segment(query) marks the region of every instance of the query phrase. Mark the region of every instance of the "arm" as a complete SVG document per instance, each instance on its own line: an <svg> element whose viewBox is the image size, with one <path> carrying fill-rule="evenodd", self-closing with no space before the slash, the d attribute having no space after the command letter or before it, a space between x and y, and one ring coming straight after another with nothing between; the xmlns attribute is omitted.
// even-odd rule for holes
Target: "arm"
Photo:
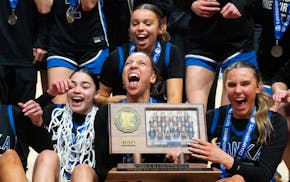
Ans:
<svg viewBox="0 0 290 182"><path fill-rule="evenodd" d="M114 103L119 102L123 99L127 97L124 95L120 95L110 96L111 92L112 92L112 88L105 85L100 82L99 84L100 96L99 94L96 98L95 96L95 101L98 105L99 104Z"/></svg>
<svg viewBox="0 0 290 182"><path fill-rule="evenodd" d="M184 70L184 58L181 54L179 48L175 46L177 45L171 44L170 55L170 62L167 69L166 70L166 75L163 76L166 80L166 93L168 101L166 102L171 103L182 103L183 86Z"/></svg>
<svg viewBox="0 0 290 182"><path fill-rule="evenodd" d="M89 11L93 9L98 2L98 0L80 0L81 2L82 9L85 11Z"/></svg>
<svg viewBox="0 0 290 182"><path fill-rule="evenodd" d="M245 182L244 178L240 175L236 175L238 174L234 175L230 177L224 178L217 181L218 182Z"/></svg>
<svg viewBox="0 0 290 182"><path fill-rule="evenodd" d="M53 4L53 0L34 0L35 3L39 12L42 14L46 14L50 12Z"/></svg>
<svg viewBox="0 0 290 182"><path fill-rule="evenodd" d="M35 15L37 20L36 27L36 38L34 42L33 49L33 55L34 57L33 64L35 64L38 62L45 61L46 59L48 45L49 39L49 15L41 15L40 13L36 12Z"/></svg>
<svg viewBox="0 0 290 182"><path fill-rule="evenodd" d="M166 81L167 88L167 103L171 103L174 104L178 103L182 103L182 99L183 83L183 79L181 78L171 78Z"/></svg>
<svg viewBox="0 0 290 182"><path fill-rule="evenodd" d="M230 173L234 174L238 174L244 177L245 181L255 181L259 178L259 181L270 181L274 174L280 162L281 162L283 153L288 139L287 130L287 121L278 113L273 112L272 118L271 119L274 129L271 134L270 138L267 140L267 144L263 148L258 161L253 165L247 164L235 159L234 164L230 172Z"/></svg>
<svg viewBox="0 0 290 182"><path fill-rule="evenodd" d="M73 87L73 86L70 80L69 79L65 80L60 80L53 82L47 91L47 94L45 94L39 97L36 101L32 100L27 101L25 104L20 102L19 104L18 102L19 107L21 108L24 115L25 116L29 117L34 125L39 126L41 126L43 121L42 120L42 114L43 114L42 110L41 105L47 105L43 103L45 103L50 101L54 96L66 93L67 91ZM39 102L39 103L37 102L38 100ZM48 97L47 95L48 93Z"/></svg>

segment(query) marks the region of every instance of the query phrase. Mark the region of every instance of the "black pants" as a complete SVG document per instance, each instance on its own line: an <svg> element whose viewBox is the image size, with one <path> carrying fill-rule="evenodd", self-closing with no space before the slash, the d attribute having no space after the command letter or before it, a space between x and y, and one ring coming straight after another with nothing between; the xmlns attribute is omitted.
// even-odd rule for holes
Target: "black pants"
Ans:
<svg viewBox="0 0 290 182"><path fill-rule="evenodd" d="M0 65L0 102L3 104L10 104L17 105L18 102L25 102L31 99L35 99L36 88L37 76L36 71L34 67L22 67L8 66L4 66Z"/></svg>

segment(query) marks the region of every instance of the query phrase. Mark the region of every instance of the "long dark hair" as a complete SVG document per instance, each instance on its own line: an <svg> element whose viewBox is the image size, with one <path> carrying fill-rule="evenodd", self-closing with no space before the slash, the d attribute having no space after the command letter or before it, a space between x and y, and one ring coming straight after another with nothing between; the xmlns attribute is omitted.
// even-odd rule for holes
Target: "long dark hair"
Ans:
<svg viewBox="0 0 290 182"><path fill-rule="evenodd" d="M91 77L94 82L96 89L96 91L99 90L99 80L97 76L97 75L90 71L82 68L81 68L77 70L72 73L69 78L71 78L75 73L80 72L84 73Z"/></svg>

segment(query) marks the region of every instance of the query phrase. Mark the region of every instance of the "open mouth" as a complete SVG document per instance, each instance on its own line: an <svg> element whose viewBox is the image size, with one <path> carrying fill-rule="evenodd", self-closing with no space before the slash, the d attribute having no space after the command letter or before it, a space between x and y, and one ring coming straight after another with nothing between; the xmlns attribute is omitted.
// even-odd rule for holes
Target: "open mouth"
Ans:
<svg viewBox="0 0 290 182"><path fill-rule="evenodd" d="M72 97L71 99L73 103L77 104L82 102L84 99L80 97Z"/></svg>
<svg viewBox="0 0 290 182"><path fill-rule="evenodd" d="M130 75L129 73L128 81L129 79L129 83L134 82L138 82L140 80L139 75L135 73L131 73Z"/></svg>
<svg viewBox="0 0 290 182"><path fill-rule="evenodd" d="M134 73L130 73L132 74L129 74L128 78L129 84L129 88L133 89L137 88L140 78L138 74Z"/></svg>
<svg viewBox="0 0 290 182"><path fill-rule="evenodd" d="M138 41L143 41L147 39L148 37L148 35L142 34L138 35L137 36Z"/></svg>
<svg viewBox="0 0 290 182"><path fill-rule="evenodd" d="M241 106L245 105L246 101L246 99L244 98L235 98L235 102L237 102L237 103L241 108Z"/></svg>

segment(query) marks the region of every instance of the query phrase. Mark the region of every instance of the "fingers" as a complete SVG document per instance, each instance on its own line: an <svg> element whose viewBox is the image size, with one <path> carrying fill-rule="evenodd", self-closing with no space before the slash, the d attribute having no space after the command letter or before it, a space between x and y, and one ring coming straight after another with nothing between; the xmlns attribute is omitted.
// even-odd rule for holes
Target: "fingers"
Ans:
<svg viewBox="0 0 290 182"><path fill-rule="evenodd" d="M33 48L33 53L34 57L33 64L36 64L38 62L44 61L46 57L47 53L48 52L39 48Z"/></svg>
<svg viewBox="0 0 290 182"><path fill-rule="evenodd" d="M22 103L17 104L22 108L22 112L23 112L25 116L34 116L40 114L42 114L42 110L39 104L36 102L32 100L29 101L24 104Z"/></svg>
<svg viewBox="0 0 290 182"><path fill-rule="evenodd" d="M166 158L170 159L171 161L175 163L179 163L179 157L181 154L181 149L180 148L176 148L171 150L166 154Z"/></svg>
<svg viewBox="0 0 290 182"><path fill-rule="evenodd" d="M63 80L57 80L52 83L47 92L51 95L53 96L60 95L64 94L65 93L69 90L73 88L74 87L70 79L65 79Z"/></svg>
<svg viewBox="0 0 290 182"><path fill-rule="evenodd" d="M194 13L199 16L202 17L208 18L213 16L213 15L219 11L220 11L219 5L220 5L217 1L211 0L197 0L199 1L194 1L191 8Z"/></svg>
<svg viewBox="0 0 290 182"><path fill-rule="evenodd" d="M235 5L229 2L229 3L226 4L222 9L220 13L221 13L224 18L229 19L234 19L239 18L241 17L241 13L239 11L235 6Z"/></svg>

